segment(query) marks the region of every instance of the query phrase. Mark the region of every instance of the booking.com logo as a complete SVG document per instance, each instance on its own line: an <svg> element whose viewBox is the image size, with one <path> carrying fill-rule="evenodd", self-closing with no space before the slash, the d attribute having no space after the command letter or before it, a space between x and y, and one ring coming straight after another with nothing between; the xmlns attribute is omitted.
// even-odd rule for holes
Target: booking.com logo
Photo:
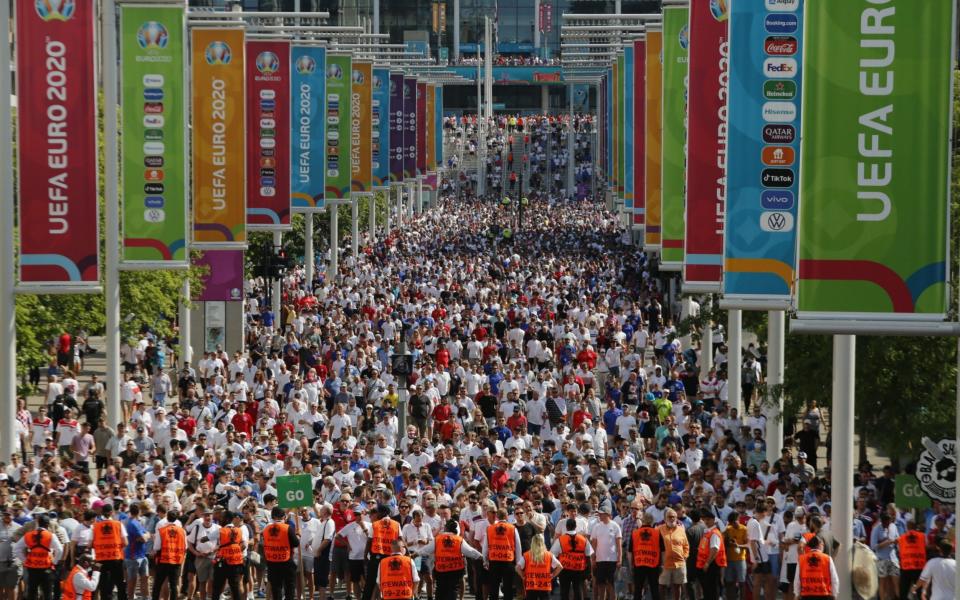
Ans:
<svg viewBox="0 0 960 600"><path fill-rule="evenodd" d="M45 21L65 21L70 19L74 15L76 7L75 0L36 0L35 7L38 16Z"/></svg>
<svg viewBox="0 0 960 600"><path fill-rule="evenodd" d="M222 41L214 41L209 44L205 51L205 58L207 63L211 65L224 65L229 64L232 58L232 53L228 44Z"/></svg>
<svg viewBox="0 0 960 600"><path fill-rule="evenodd" d="M257 56L256 63L256 67L261 74L268 75L275 73L280 69L280 61L278 57L275 53L268 51L264 51Z"/></svg>
<svg viewBox="0 0 960 600"><path fill-rule="evenodd" d="M314 73L316 66L316 61L311 56L303 55L298 58L295 67L298 74L302 75L306 75Z"/></svg>
<svg viewBox="0 0 960 600"><path fill-rule="evenodd" d="M137 33L137 42L142 49L157 48L161 49L167 47L169 36L166 27L161 23L154 21L148 21L141 25Z"/></svg>

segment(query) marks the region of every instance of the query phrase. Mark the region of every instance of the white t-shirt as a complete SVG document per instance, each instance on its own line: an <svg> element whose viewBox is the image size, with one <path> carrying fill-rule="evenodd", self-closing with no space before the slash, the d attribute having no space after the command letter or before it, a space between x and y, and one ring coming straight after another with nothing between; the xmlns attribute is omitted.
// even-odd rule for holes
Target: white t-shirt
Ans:
<svg viewBox="0 0 960 600"><path fill-rule="evenodd" d="M793 541L795 537L800 536L807 531L807 527L805 524L801 524L794 520L787 525L784 535L784 541ZM792 544L788 549L784 559L786 563L797 563L798 559L798 552L799 544Z"/></svg>
<svg viewBox="0 0 960 600"><path fill-rule="evenodd" d="M956 593L955 584L956 563L954 559L937 557L931 560L926 564L920 576L921 580L930 582L928 600L953 600L957 597Z"/></svg>
<svg viewBox="0 0 960 600"><path fill-rule="evenodd" d="M616 561L618 555L617 550L621 547L622 541L622 532L620 526L612 520L605 524L599 521L594 524L590 532L590 539L596 542L596 560L599 562L612 562Z"/></svg>

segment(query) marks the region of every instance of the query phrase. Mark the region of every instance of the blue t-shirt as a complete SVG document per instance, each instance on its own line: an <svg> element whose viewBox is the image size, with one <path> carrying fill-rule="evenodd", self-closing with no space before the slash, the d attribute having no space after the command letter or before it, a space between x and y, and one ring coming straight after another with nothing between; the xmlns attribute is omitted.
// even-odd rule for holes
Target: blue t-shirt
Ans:
<svg viewBox="0 0 960 600"><path fill-rule="evenodd" d="M128 544L124 550L124 559L141 559L147 557L147 550L148 544L144 537L147 532L141 523L136 519L128 519L125 524L128 540Z"/></svg>

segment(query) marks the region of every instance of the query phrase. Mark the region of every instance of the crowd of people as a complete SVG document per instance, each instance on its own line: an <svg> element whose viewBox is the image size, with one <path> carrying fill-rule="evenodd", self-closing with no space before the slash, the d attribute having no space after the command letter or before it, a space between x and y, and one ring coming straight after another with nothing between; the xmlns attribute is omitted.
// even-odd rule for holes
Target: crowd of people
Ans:
<svg viewBox="0 0 960 600"><path fill-rule="evenodd" d="M193 362L167 365L172 351L148 332L125 348L122 416L103 412L103 382L71 371L50 378L43 407L18 407L23 446L0 471L0 598L52 599L54 585L62 585L64 600L146 597L219 599L227 587L232 598L323 599L335 593L359 600L459 600L467 590L479 598L546 600L555 589L563 600L661 599L850 598L851 590L839 590L833 560L835 527L849 527L877 555L883 600L908 597L916 587L930 600L953 598L952 507L940 504L914 516L893 504L893 469L859 470L855 522L834 524L825 468L789 438L780 457L766 457L765 419L751 389L726 390L726 347L718 342L713 371L700 372L702 361L655 265L639 248L624 244L619 220L592 199L533 198L524 226L505 237L502 224L511 217L497 195L481 198L444 196L436 207L401 224L332 274L321 271L308 283L298 267L282 280L282 309L275 315L267 298L267 282L251 278L246 285L246 346L195 354ZM306 474L314 490L297 509L280 509L280 477ZM812 403L803 420L808 439L819 438L820 413ZM762 382L762 352L746 348L744 365Z"/></svg>

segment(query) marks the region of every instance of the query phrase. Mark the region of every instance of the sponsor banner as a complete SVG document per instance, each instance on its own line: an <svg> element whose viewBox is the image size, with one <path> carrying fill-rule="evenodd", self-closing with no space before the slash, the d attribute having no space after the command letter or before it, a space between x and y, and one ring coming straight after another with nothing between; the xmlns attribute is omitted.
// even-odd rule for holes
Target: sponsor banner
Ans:
<svg viewBox="0 0 960 600"><path fill-rule="evenodd" d="M15 53L18 59L16 90L18 97L18 203L20 251L19 280L24 283L54 287L60 284L95 287L99 284L98 252L99 248L98 223L96 65L94 38L96 4L91 2L37 2L33 0L16 0ZM9 64L3 76L9 78ZM149 103L140 100L141 108Z"/></svg>
<svg viewBox="0 0 960 600"><path fill-rule="evenodd" d="M427 136L426 118L427 108L427 84L423 82L418 82L416 86L416 122L419 124L416 132L416 171L417 175L426 176L427 162L426 138Z"/></svg>
<svg viewBox="0 0 960 600"><path fill-rule="evenodd" d="M604 97L606 109L604 115L604 123L606 132L604 142L604 155L605 170L608 181L608 186L613 192L615 174L613 170L614 158L613 144L614 138L614 129L613 110L614 106L613 97L613 69L612 67L607 69L607 71L604 82Z"/></svg>
<svg viewBox="0 0 960 600"><path fill-rule="evenodd" d="M325 201L350 199L351 186L351 140L352 64L350 55L328 53L326 64L325 101L326 138L325 143L326 166L324 195Z"/></svg>
<svg viewBox="0 0 960 600"><path fill-rule="evenodd" d="M687 151L686 147L688 62L690 41L689 6L665 6L663 15L662 132L662 237L661 270L680 271L683 263L685 226L684 217ZM648 34L648 47L651 40Z"/></svg>
<svg viewBox="0 0 960 600"><path fill-rule="evenodd" d="M590 104L590 84L573 84L573 91L574 96L573 100L574 112L579 113L585 113L589 112Z"/></svg>
<svg viewBox="0 0 960 600"><path fill-rule="evenodd" d="M354 62L352 66L352 83L350 133L351 143L350 147L351 189L356 192L363 192L372 191L372 176L371 172L372 158L372 126L371 122L372 90L372 63Z"/></svg>
<svg viewBox="0 0 960 600"><path fill-rule="evenodd" d="M187 218L186 211L185 92L183 78L185 44L184 7L161 5L154 7L121 5L119 9L120 23L121 140L122 258L126 262L146 261L186 263ZM144 109L148 103L162 103L164 112L157 114L147 113Z"/></svg>
<svg viewBox="0 0 960 600"><path fill-rule="evenodd" d="M439 84L435 86L435 123L434 127L435 147L435 161L438 167L442 168L444 164L443 147L443 86Z"/></svg>
<svg viewBox="0 0 960 600"><path fill-rule="evenodd" d="M291 49L291 148L290 193L293 212L308 213L319 212L324 208L325 142L325 120L323 116L325 89L326 48L294 45ZM276 162L268 158L261 158L261 165L268 167Z"/></svg>
<svg viewBox="0 0 960 600"><path fill-rule="evenodd" d="M646 151L645 147L646 125L645 120L646 116L646 40L638 40L633 42L633 53L634 57L632 79L633 79L632 96L633 126L632 130L633 158L633 224L641 226L645 224L646 211L645 192L645 169Z"/></svg>
<svg viewBox="0 0 960 600"><path fill-rule="evenodd" d="M729 68L728 33L729 3L712 0L691 0L690 9L689 97L687 105L687 156L683 279L687 290L719 291L722 274L725 198L726 193L727 97Z"/></svg>
<svg viewBox="0 0 960 600"><path fill-rule="evenodd" d="M624 49L623 63L622 94L624 105L622 110L623 126L623 167L622 171L624 195L624 208L632 214L634 207L634 109L635 100L632 95L634 83L634 50L632 46Z"/></svg>
<svg viewBox="0 0 960 600"><path fill-rule="evenodd" d="M412 179L416 177L417 171L417 148L416 144L417 130L417 82L415 78L404 77L403 82L404 144L405 150L403 175L404 179Z"/></svg>
<svg viewBox="0 0 960 600"><path fill-rule="evenodd" d="M648 30L646 34L644 67L645 71L644 94L644 159L644 247L648 250L658 250L662 248L663 205L662 198L663 91L663 32Z"/></svg>
<svg viewBox="0 0 960 600"><path fill-rule="evenodd" d="M249 229L268 230L287 230L291 229L290 214L290 142L291 138L290 89L290 46L287 41L247 41L246 50L248 59L246 67L247 113L247 222Z"/></svg>
<svg viewBox="0 0 960 600"><path fill-rule="evenodd" d="M805 109L801 135L799 277L797 297L798 318L931 321L944 319L949 306L947 281L949 216L950 136L952 101L952 28L956 18L954 0L895 3L867 4L808 2L805 14L803 105ZM768 175L786 186L785 167L777 167Z"/></svg>
<svg viewBox="0 0 960 600"><path fill-rule="evenodd" d="M434 172L437 170L436 149L436 92L437 86L434 84L428 84L426 90L426 108L425 115L426 121L425 125L426 133L426 168L428 172Z"/></svg>
<svg viewBox="0 0 960 600"><path fill-rule="evenodd" d="M799 138L778 129L788 124L793 132L799 128L799 65L795 57L801 56L803 0L794 0L795 12L771 12L769 5L738 2L732 5L729 23L730 31L729 128L727 169L727 196L723 291L727 299L748 299L754 302L765 299L783 307L792 294L796 261L797 165ZM770 14L794 14L798 20L798 29L792 36L771 36L764 24ZM780 105L776 111L770 111L770 105ZM765 135L768 130L776 136Z"/></svg>
<svg viewBox="0 0 960 600"><path fill-rule="evenodd" d="M389 70L384 68L374 68L372 72L372 116L371 120L372 138L372 180L374 186L384 186L389 183L390 175L389 164L390 146L389 142L390 130L389 124L390 120L389 112L390 96L390 77Z"/></svg>
<svg viewBox="0 0 960 600"><path fill-rule="evenodd" d="M610 86L611 96L611 130L612 134L611 143L612 156L611 165L612 168L611 187L615 195L622 199L622 186L620 180L620 139L622 130L620 118L620 108L619 103L621 99L620 88L620 62L619 57L614 62L612 69L612 77Z"/></svg>
<svg viewBox="0 0 960 600"><path fill-rule="evenodd" d="M404 178L405 147L404 142L404 106L403 97L405 87L403 73L390 73L389 84L389 166L390 182L395 183L401 182Z"/></svg>
<svg viewBox="0 0 960 600"><path fill-rule="evenodd" d="M207 267L207 273L203 278L200 294L195 297L194 301L243 301L242 293L244 280L244 254L242 250L207 250L198 253L193 260L194 266Z"/></svg>
<svg viewBox="0 0 960 600"><path fill-rule="evenodd" d="M247 240L245 190L245 127L244 80L245 68L244 33L243 29L195 28L191 30L192 65L193 171L193 245L216 244L246 245Z"/></svg>

